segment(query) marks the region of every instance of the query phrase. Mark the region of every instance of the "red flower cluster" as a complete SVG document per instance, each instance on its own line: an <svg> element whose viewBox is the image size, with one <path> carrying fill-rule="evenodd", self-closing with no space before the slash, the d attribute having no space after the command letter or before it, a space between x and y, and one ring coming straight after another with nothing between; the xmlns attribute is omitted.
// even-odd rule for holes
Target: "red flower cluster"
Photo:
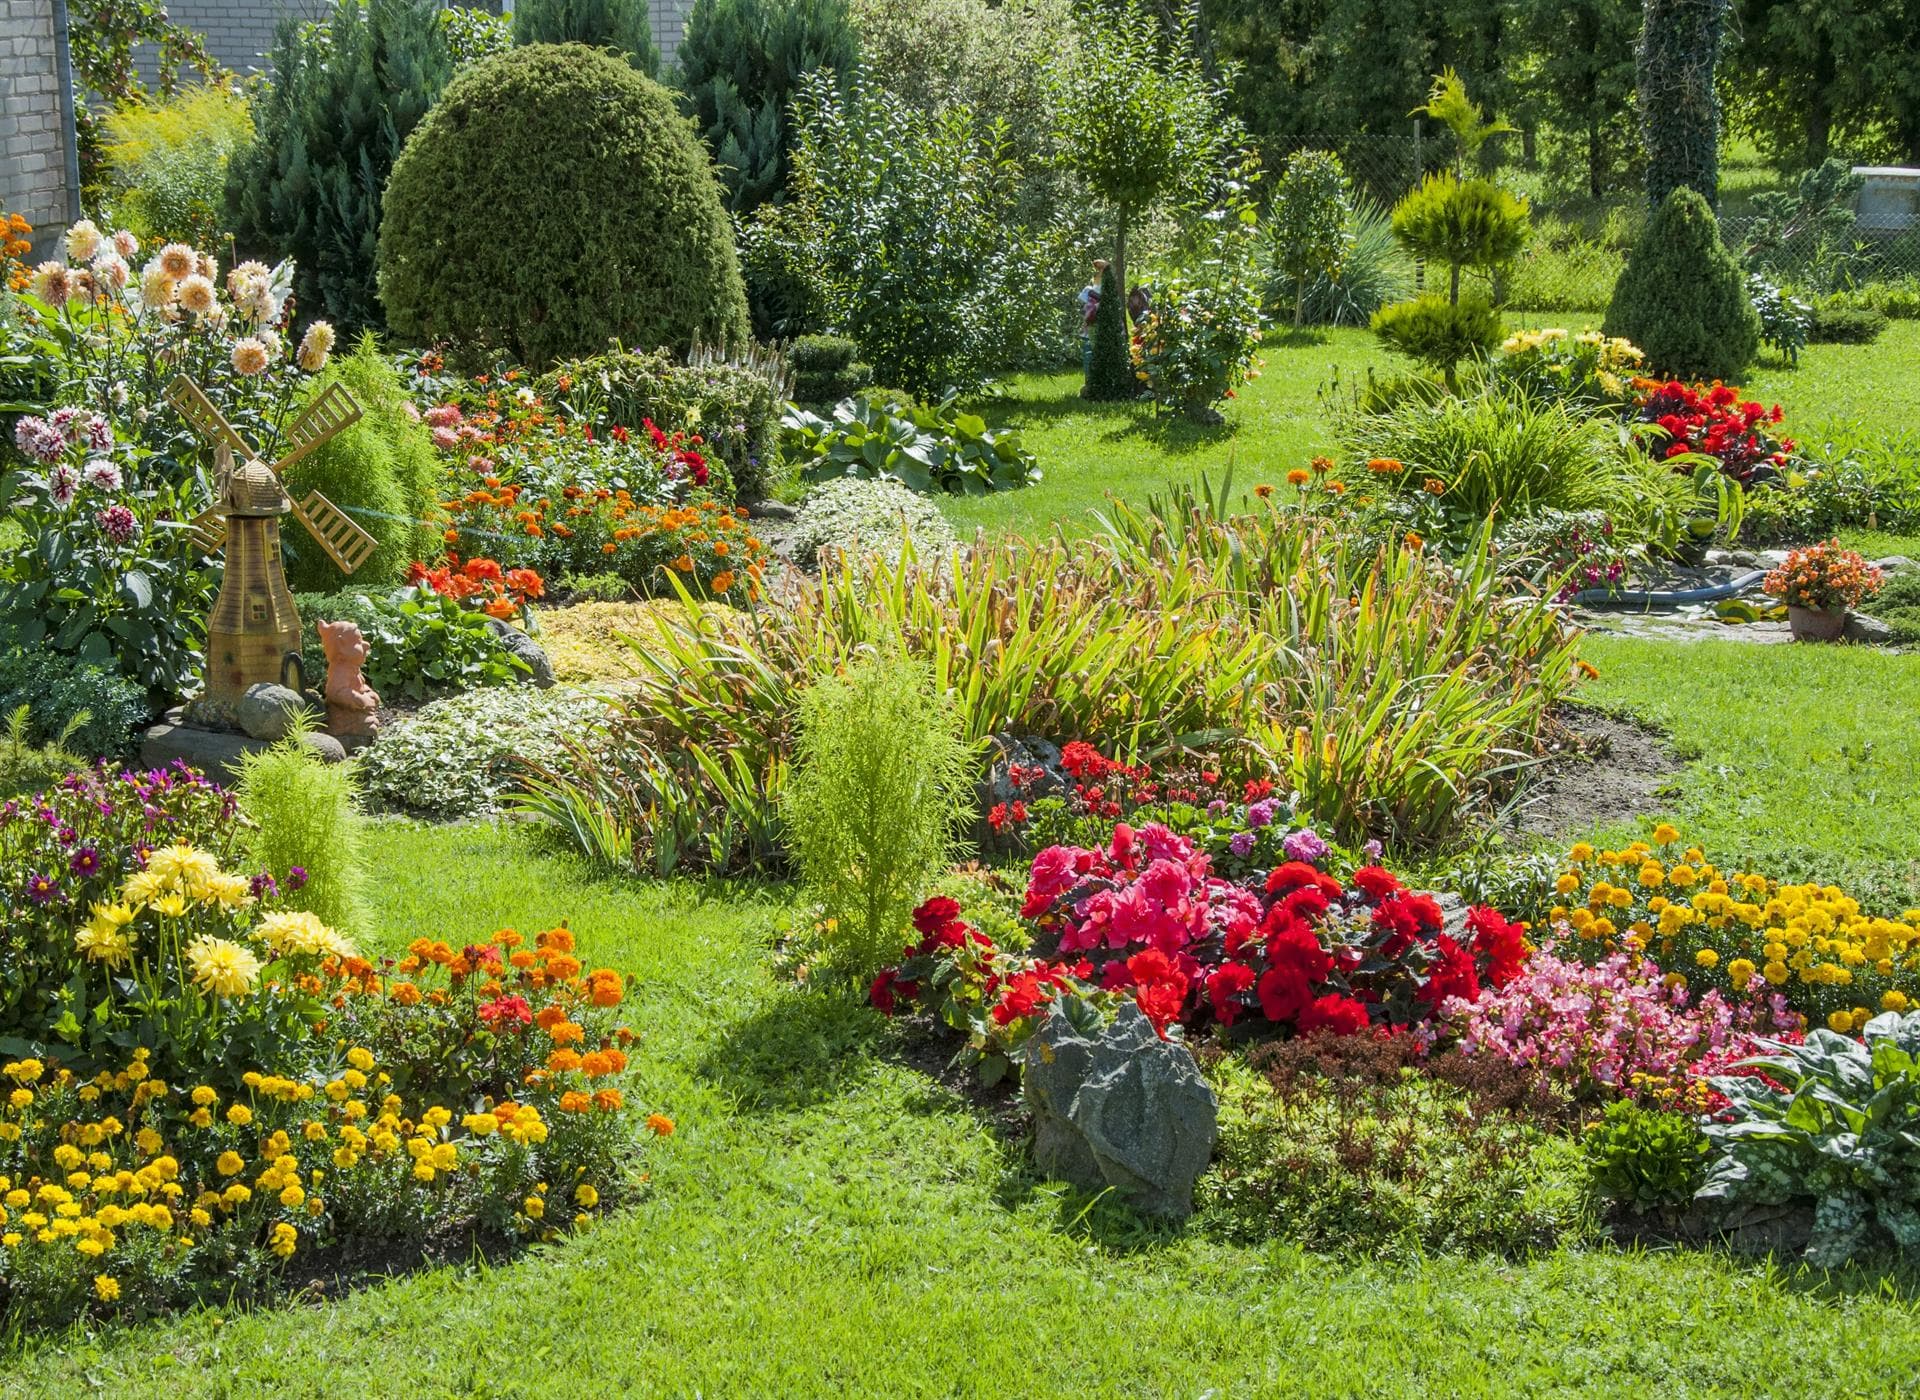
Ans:
<svg viewBox="0 0 1920 1400"><path fill-rule="evenodd" d="M1487 908L1472 909L1459 936L1446 932L1443 911L1433 897L1407 890L1393 874L1378 866L1361 867L1346 885L1310 863L1295 860L1279 865L1250 887L1214 876L1209 856L1187 839L1152 824L1137 832L1121 824L1104 850L1052 846L1034 856L1023 914L1054 935L1061 954L1083 953L1100 962L1100 984L1108 991L1129 991L1159 1027L1177 1019L1194 1026L1210 1018L1227 1027L1254 1013L1275 1026L1352 1033L1377 1024L1396 1030L1431 1018L1449 998L1477 999L1484 984L1500 988L1517 976L1528 954L1523 928Z"/></svg>
<svg viewBox="0 0 1920 1400"><path fill-rule="evenodd" d="M1083 961L1075 965L1031 959L996 948L991 939L960 918L959 903L948 897L931 897L912 916L920 941L903 949L901 965L882 971L869 986L869 1002L884 1014L893 1015L903 1002L918 1003L925 987L938 987L943 1003L939 1008L944 1019L957 1026L970 1017L985 1016L985 1024L1001 1032L1032 1022L1059 994L1079 991L1079 980L1091 974L1091 965Z"/></svg>
<svg viewBox="0 0 1920 1400"><path fill-rule="evenodd" d="M1074 740L1061 746L1060 766L1073 782L1066 800L1070 816L1120 820L1130 817L1141 808L1178 802L1201 807L1216 799L1224 800L1230 795L1221 788L1222 774L1207 765L1159 776L1149 764L1129 764L1103 755L1089 742ZM1045 767L1010 767L1008 777L1012 789L1031 796L1036 786L1048 777ZM1259 796L1271 791L1272 784L1267 782ZM1248 792L1260 785L1248 783Z"/></svg>
<svg viewBox="0 0 1920 1400"><path fill-rule="evenodd" d="M1767 430L1782 421L1782 411L1776 403L1770 410L1756 401L1742 401L1738 389L1716 382L1710 386L1690 385L1677 381L1636 380L1638 421L1659 425L1668 436L1656 450L1666 459L1690 452L1716 457L1723 472L1746 485L1761 466L1783 467L1796 444L1789 438L1774 439Z"/></svg>
<svg viewBox="0 0 1920 1400"><path fill-rule="evenodd" d="M432 568L417 560L409 566L407 577L409 584L481 609L491 616L502 619L514 617L525 609L529 601L544 596L544 582L535 570L527 568L505 570L493 559L482 557L471 558L462 565L456 556L449 554L447 564Z"/></svg>

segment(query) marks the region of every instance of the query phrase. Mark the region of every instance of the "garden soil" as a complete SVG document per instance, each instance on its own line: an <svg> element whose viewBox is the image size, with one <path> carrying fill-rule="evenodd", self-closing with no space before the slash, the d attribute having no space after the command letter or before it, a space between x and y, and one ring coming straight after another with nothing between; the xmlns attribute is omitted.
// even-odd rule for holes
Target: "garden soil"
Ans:
<svg viewBox="0 0 1920 1400"><path fill-rule="evenodd" d="M1631 720L1587 708L1569 706L1557 715L1569 732L1572 743L1524 789L1509 818L1513 830L1526 835L1558 837L1608 823L1653 814L1663 806L1662 798L1682 766L1662 735Z"/></svg>

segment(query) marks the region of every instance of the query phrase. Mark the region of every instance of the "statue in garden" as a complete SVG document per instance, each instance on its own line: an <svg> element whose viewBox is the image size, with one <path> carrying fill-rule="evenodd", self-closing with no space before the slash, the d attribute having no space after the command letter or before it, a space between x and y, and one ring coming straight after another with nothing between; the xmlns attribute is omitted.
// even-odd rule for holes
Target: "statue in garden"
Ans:
<svg viewBox="0 0 1920 1400"><path fill-rule="evenodd" d="M372 738L377 732L376 712L380 703L379 696L366 681L362 669L371 649L359 627L351 621L317 621L316 628L327 662L327 674L323 694L327 715L327 730L338 737Z"/></svg>

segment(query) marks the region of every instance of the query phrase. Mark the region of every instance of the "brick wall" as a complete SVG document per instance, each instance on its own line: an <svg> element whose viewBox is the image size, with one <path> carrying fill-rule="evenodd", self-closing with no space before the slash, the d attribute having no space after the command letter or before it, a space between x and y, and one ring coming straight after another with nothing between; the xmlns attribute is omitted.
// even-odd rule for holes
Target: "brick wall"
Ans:
<svg viewBox="0 0 1920 1400"><path fill-rule="evenodd" d="M44 249L74 217L74 193L69 180L70 139L65 104L61 102L53 0L0 0L0 209L24 215L35 227L36 254Z"/></svg>
<svg viewBox="0 0 1920 1400"><path fill-rule="evenodd" d="M693 6L693 0L648 0L654 38L661 54L663 70L672 63L684 31L686 19Z"/></svg>

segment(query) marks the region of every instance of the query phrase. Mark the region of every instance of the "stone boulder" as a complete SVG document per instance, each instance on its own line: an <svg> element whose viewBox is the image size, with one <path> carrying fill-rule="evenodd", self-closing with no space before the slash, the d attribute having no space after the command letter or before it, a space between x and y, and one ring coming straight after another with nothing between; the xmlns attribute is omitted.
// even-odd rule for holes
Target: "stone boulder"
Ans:
<svg viewBox="0 0 1920 1400"><path fill-rule="evenodd" d="M1042 1174L1092 1192L1111 1187L1142 1213L1183 1218L1192 1211L1194 1183L1209 1161L1217 1136L1217 1098L1185 1045L1161 1039L1140 1009L1129 1001L1104 1031L1085 1033L1056 1003L1029 1042L1024 1055L1023 1092L1036 1124L1035 1160Z"/></svg>
<svg viewBox="0 0 1920 1400"><path fill-rule="evenodd" d="M300 693L288 687L272 683L256 683L248 688L234 704L232 710L234 723L251 738L271 742L283 739L291 732L297 720L306 711L306 702Z"/></svg>
<svg viewBox="0 0 1920 1400"><path fill-rule="evenodd" d="M1862 613L1850 612L1847 617L1842 638L1849 642L1873 645L1891 645L1895 639L1894 629L1890 624Z"/></svg>
<svg viewBox="0 0 1920 1400"><path fill-rule="evenodd" d="M557 680L549 659L535 640L525 632L497 618L487 617L487 623L507 651L524 663L529 669L525 679L541 689L552 688Z"/></svg>

